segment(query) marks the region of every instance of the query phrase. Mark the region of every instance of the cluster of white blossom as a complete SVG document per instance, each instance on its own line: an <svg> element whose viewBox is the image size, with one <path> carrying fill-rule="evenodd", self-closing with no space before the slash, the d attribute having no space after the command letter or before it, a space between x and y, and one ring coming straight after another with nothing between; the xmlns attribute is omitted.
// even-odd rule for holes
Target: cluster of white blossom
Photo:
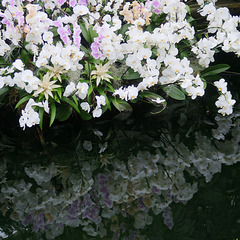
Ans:
<svg viewBox="0 0 240 240"><path fill-rule="evenodd" d="M221 94L218 98L218 99L215 104L216 104L217 107L221 109L217 111L223 115L227 114L228 115L232 114L233 110L233 106L236 102L233 98L232 100L232 96L230 91L227 91L227 84L224 79L220 79L219 81L215 81L214 84L218 89Z"/></svg>
<svg viewBox="0 0 240 240"><path fill-rule="evenodd" d="M19 120L20 126L23 127L24 130L26 125L28 127L32 127L32 126L40 123L39 113L35 111L34 110L33 108L34 106L43 107L46 113L50 113L49 112L48 102L47 101L41 102L36 103L31 97L26 105L24 110L22 110L22 115Z"/></svg>
<svg viewBox="0 0 240 240"><path fill-rule="evenodd" d="M215 50L213 49L217 46L221 46L221 49L226 52L233 52L240 56L240 49L239 45L240 37L240 32L238 31L239 17L231 15L228 8L225 7L217 8L216 7L213 1L208 4L202 5L202 9L200 9L200 13L202 16L206 16L207 21L209 21L209 24L207 28L208 31L212 36L208 38L204 38L199 41L196 46L193 47L192 50L197 56L199 59L199 64L205 67L209 66L210 62L214 62L214 56Z"/></svg>
<svg viewBox="0 0 240 240"><path fill-rule="evenodd" d="M205 17L209 23L207 30L207 34L197 41L195 30L188 18L188 9L186 3L180 0L169 0L132 1L70 0L37 0L33 1L5 0L2 3L3 8L0 13L1 20L0 41L0 55L3 59L12 61L10 68L0 68L0 87L9 86L23 89L37 101L42 101L42 96L49 102L59 102L63 99L57 99L52 92L58 91L59 96L64 91L64 97L70 98L76 93L78 100L75 104L94 117L101 117L103 104L97 104L95 96L97 92L104 97L112 98L111 94L127 101L136 99L142 91L147 90L151 91L152 86L176 85L193 99L204 94L205 85L201 79L201 73L196 72L190 62L199 59L199 64L206 68L214 59L215 48L220 47L227 52L234 52L240 56L239 40L240 34L238 30L239 17L231 15L227 8L217 8L214 0L208 1L198 0L200 14ZM138 81L121 85L121 78L119 88L114 90L105 90L104 94L100 93L97 88L106 81L110 83L113 78L109 72L110 66L116 63L121 64L132 70L138 77ZM229 92L222 94L216 103L222 114L231 114L234 103ZM187 42L195 57L182 58L179 46L183 41ZM80 72L79 79L75 80L65 78L71 72ZM165 16L165 20L155 26L154 18ZM96 78L96 83L90 93L86 91ZM87 94L93 95L87 99ZM11 60L12 55L17 59ZM126 71L126 77L130 73Z"/></svg>
<svg viewBox="0 0 240 240"><path fill-rule="evenodd" d="M108 15L104 16L103 21L104 22L102 26L95 25L95 29L98 34L98 37L94 38L94 42L91 45L92 54L94 58L103 60L107 58L110 62L114 62L117 60L121 60L125 57L124 56L122 52L122 48L121 44L120 44L123 39L121 34L116 35L115 31L119 30L122 26L121 21L117 16L111 18L111 15ZM107 22L112 22L114 26L112 26Z"/></svg>

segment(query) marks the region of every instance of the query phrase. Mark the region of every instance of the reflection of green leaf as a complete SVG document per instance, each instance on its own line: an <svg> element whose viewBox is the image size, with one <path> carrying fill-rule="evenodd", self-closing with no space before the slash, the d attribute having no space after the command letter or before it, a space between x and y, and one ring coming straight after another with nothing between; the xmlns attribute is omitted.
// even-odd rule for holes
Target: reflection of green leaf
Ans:
<svg viewBox="0 0 240 240"><path fill-rule="evenodd" d="M201 76L205 77L208 76L212 75L216 75L225 71L229 69L231 67L227 64L216 64L218 65L211 66L201 72Z"/></svg>
<svg viewBox="0 0 240 240"><path fill-rule="evenodd" d="M49 126L51 126L53 123L55 119L56 115L56 107L55 103L51 103L50 107L51 106L50 118L50 122Z"/></svg>
<svg viewBox="0 0 240 240"><path fill-rule="evenodd" d="M24 97L16 104L15 109L17 108L23 103L29 100L32 96L30 95L28 95Z"/></svg>
<svg viewBox="0 0 240 240"><path fill-rule="evenodd" d="M162 88L164 92L172 98L178 100L185 100L185 95L183 91L182 91L177 87L173 85L168 85L170 86L165 86Z"/></svg>
<svg viewBox="0 0 240 240"><path fill-rule="evenodd" d="M125 101L121 99L115 98L113 98L112 101L113 105L121 112L122 111L132 111L132 106L131 108L130 104Z"/></svg>

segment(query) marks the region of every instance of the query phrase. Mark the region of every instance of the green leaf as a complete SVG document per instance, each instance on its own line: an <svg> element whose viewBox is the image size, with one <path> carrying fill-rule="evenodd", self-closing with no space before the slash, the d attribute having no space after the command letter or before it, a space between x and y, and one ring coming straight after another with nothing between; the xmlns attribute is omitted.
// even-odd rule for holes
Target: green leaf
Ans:
<svg viewBox="0 0 240 240"><path fill-rule="evenodd" d="M9 87L5 86L4 87L0 89L0 104L4 98L7 94L9 90Z"/></svg>
<svg viewBox="0 0 240 240"><path fill-rule="evenodd" d="M57 89L57 93L60 99L62 96L62 88L57 88L56 91Z"/></svg>
<svg viewBox="0 0 240 240"><path fill-rule="evenodd" d="M211 66L201 72L201 76L204 77L212 75L216 75L225 71L229 69L231 67L227 64L216 64L218 65Z"/></svg>
<svg viewBox="0 0 240 240"><path fill-rule="evenodd" d="M50 106L51 107L50 120L49 127L50 125L50 128L53 123L55 119L56 115L56 107L55 103L51 103Z"/></svg>
<svg viewBox="0 0 240 240"><path fill-rule="evenodd" d="M84 22L79 24L81 28L83 36L88 43L91 43L91 37L86 27Z"/></svg>
<svg viewBox="0 0 240 240"><path fill-rule="evenodd" d="M189 54L187 51L184 51L180 53L180 59L183 59L184 57L188 58Z"/></svg>
<svg viewBox="0 0 240 240"><path fill-rule="evenodd" d="M84 66L85 71L86 69L87 75L91 70L88 68L92 66L89 64L89 61L85 61Z"/></svg>
<svg viewBox="0 0 240 240"><path fill-rule="evenodd" d="M90 104L91 100L91 93L93 92L95 85L96 84L91 84L90 86L89 84L88 93L88 101Z"/></svg>
<svg viewBox="0 0 240 240"><path fill-rule="evenodd" d="M186 97L185 96L184 92L180 90L180 89L173 85L168 85L170 86L165 86L162 88L165 93L172 98L178 100L185 100Z"/></svg>
<svg viewBox="0 0 240 240"><path fill-rule="evenodd" d="M185 8L189 14L191 14L191 10L189 6L187 5L186 4Z"/></svg>
<svg viewBox="0 0 240 240"><path fill-rule="evenodd" d="M5 86L1 88L0 91L0 96L5 94L9 91L9 87Z"/></svg>
<svg viewBox="0 0 240 240"><path fill-rule="evenodd" d="M84 52L86 57L89 57L90 55L89 50L85 47L82 45L80 47L81 51L83 51Z"/></svg>
<svg viewBox="0 0 240 240"><path fill-rule="evenodd" d="M71 100L66 97L62 97L62 101L63 101L69 104L70 105L80 114L80 111L77 105Z"/></svg>
<svg viewBox="0 0 240 240"><path fill-rule="evenodd" d="M204 77L205 80L210 81L217 81L221 79L223 77L219 75L212 75Z"/></svg>
<svg viewBox="0 0 240 240"><path fill-rule="evenodd" d="M106 82L105 83L108 87L107 91L108 89L108 91L113 93L115 91L113 87L110 83Z"/></svg>
<svg viewBox="0 0 240 240"><path fill-rule="evenodd" d="M125 24L120 28L119 33L120 34L124 35L125 33L128 29L131 24Z"/></svg>
<svg viewBox="0 0 240 240"><path fill-rule="evenodd" d="M61 105L60 104L56 110L56 116L55 118L60 121L64 121L68 119L72 113L72 108L69 104L63 103Z"/></svg>
<svg viewBox="0 0 240 240"><path fill-rule="evenodd" d="M15 109L16 109L23 103L29 100L32 96L30 95L28 95L24 97L16 104Z"/></svg>
<svg viewBox="0 0 240 240"><path fill-rule="evenodd" d="M28 52L26 50L22 49L21 54L21 58L22 62L26 65L28 65L30 57Z"/></svg>
<svg viewBox="0 0 240 240"><path fill-rule="evenodd" d="M42 130L43 124L43 118L44 112L44 108L39 108L39 115L40 121L39 125L41 130Z"/></svg>
<svg viewBox="0 0 240 240"><path fill-rule="evenodd" d="M57 33L58 28L54 26L53 26L48 30L51 31L53 33L54 37L58 36L58 31Z"/></svg>
<svg viewBox="0 0 240 240"><path fill-rule="evenodd" d="M98 88L97 87L97 91L101 94L99 95L103 95L105 98L106 104L109 110L111 110L111 102L109 100L107 96L103 90L104 89Z"/></svg>
<svg viewBox="0 0 240 240"><path fill-rule="evenodd" d="M134 72L132 69L129 69L127 73L121 78L124 80L130 80L139 79L140 77L140 76L138 72Z"/></svg>
<svg viewBox="0 0 240 240"><path fill-rule="evenodd" d="M94 38L98 36L97 32L94 30L93 31L93 26L90 26L89 31L90 36L91 40L91 42L94 42Z"/></svg>
<svg viewBox="0 0 240 240"><path fill-rule="evenodd" d="M76 105L78 105L78 100L76 96L77 95L73 95L72 97Z"/></svg>
<svg viewBox="0 0 240 240"><path fill-rule="evenodd" d="M125 111L132 111L132 109L131 105L124 100L120 99L115 97L115 98L112 99L112 102L113 104L120 112Z"/></svg>
<svg viewBox="0 0 240 240"><path fill-rule="evenodd" d="M57 94L53 94L54 98L54 100L60 104L60 102L61 104L60 99Z"/></svg>
<svg viewBox="0 0 240 240"><path fill-rule="evenodd" d="M159 100L165 100L163 97L155 93L147 91L142 91L144 92L140 92L140 96L143 96L144 97L152 103L153 103L155 104L156 103L151 100L155 100L159 98L161 99ZM167 105L166 101L165 101L160 104L164 105Z"/></svg>
<svg viewBox="0 0 240 240"><path fill-rule="evenodd" d="M80 111L81 111L80 117L84 120L90 120L92 117L92 115L91 115L87 112L81 109Z"/></svg>

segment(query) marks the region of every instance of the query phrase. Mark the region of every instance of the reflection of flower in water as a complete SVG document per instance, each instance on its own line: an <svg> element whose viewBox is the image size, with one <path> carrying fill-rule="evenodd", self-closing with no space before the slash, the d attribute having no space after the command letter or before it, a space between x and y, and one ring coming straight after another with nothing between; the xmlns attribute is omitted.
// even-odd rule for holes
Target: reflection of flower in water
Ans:
<svg viewBox="0 0 240 240"><path fill-rule="evenodd" d="M100 154L101 169L103 167L105 167L110 164L113 158L114 158L114 154Z"/></svg>
<svg viewBox="0 0 240 240"><path fill-rule="evenodd" d="M171 209L171 203L176 202L187 203L197 191L197 181L187 182L183 171L187 171L193 180L202 176L209 182L214 174L221 171L222 164L231 164L240 160L238 145L239 141L239 121L235 120L230 127L236 130L231 132L231 139L225 141L226 145L231 145L232 152L227 153L222 146L220 151L212 144L210 139L197 133L195 139L196 147L190 149L182 143L171 139L170 135L161 144L156 137L152 149L129 154L124 161L118 158L118 154L98 153L102 168L98 170L99 162L95 161L91 163L81 155L81 172L72 172L66 168L63 172L59 166L52 163L48 168L37 165L25 167L25 173L36 182L29 184L25 180L17 181L6 180L1 187L1 203L8 202L14 206L15 219L21 221L24 226L33 226L33 230L37 232L46 232L47 238L52 239L61 234L66 226L75 227L81 226L88 235L102 237L111 235L117 239L123 239L132 234L141 235L141 230L152 222L153 215L161 214L166 225L171 229L174 225ZM134 222L135 233L131 232L121 219L128 217ZM6 162L0 165L0 175L3 179L6 175ZM98 144L92 143L97 150L92 149L87 155L91 154L95 155L99 151ZM1 209L4 215L10 210L6 207ZM225 143L216 140L216 145L220 145ZM55 185L53 179L57 179L59 185ZM111 141L108 141L108 148L111 148Z"/></svg>

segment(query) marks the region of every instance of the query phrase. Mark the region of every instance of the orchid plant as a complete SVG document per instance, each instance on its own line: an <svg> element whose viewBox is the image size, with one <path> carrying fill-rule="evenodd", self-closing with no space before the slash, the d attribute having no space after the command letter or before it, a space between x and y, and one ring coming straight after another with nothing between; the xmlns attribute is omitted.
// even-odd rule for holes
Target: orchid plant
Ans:
<svg viewBox="0 0 240 240"><path fill-rule="evenodd" d="M39 124L42 129L44 116L48 114L50 127L56 119L62 121L67 120L74 110L85 120L101 116L107 109L111 110L112 105L120 111L132 110L132 103L142 100L147 101L163 110L166 106L168 97L183 101L188 95L192 99L204 96L207 83L217 87L219 98L215 101L221 115L228 115L232 113L235 101L232 97L231 92L227 90L227 81L216 75L230 68L225 64L214 65L214 54L219 50L240 54L240 32L238 31L239 17L231 15L228 8L223 7L217 8L215 4L216 0L197 0L198 12L207 22L205 30L200 28L191 14L191 1L171 0L143 0L139 1L113 0L105 1L97 0L3 0L1 4L0 21L1 36L0 41L0 99L3 104L9 103L9 96L15 93L15 108L21 109L20 126L24 128Z"/></svg>

